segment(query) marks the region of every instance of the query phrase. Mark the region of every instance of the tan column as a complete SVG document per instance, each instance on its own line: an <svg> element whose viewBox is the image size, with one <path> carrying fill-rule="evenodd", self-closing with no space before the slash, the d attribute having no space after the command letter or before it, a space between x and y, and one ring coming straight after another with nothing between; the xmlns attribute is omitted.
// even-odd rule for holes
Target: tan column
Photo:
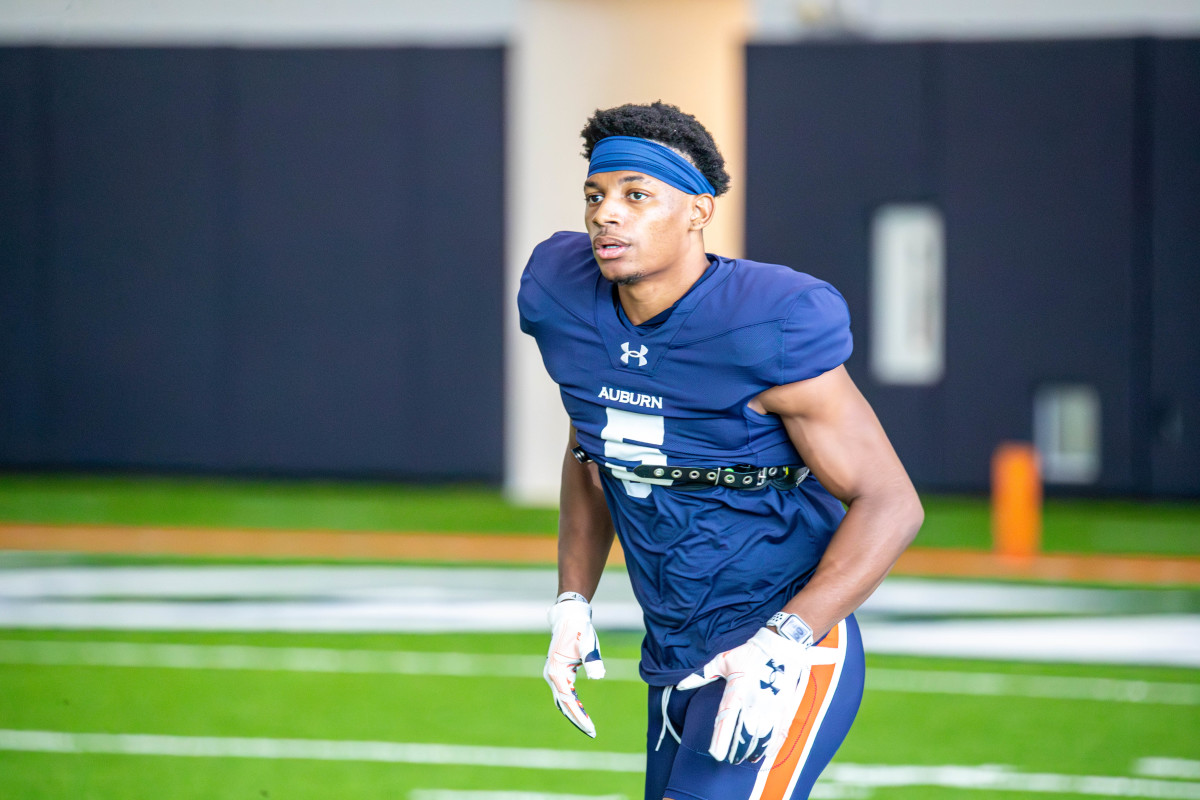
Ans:
<svg viewBox="0 0 1200 800"><path fill-rule="evenodd" d="M586 172L579 132L594 109L663 99L696 116L712 132L726 160L733 185L719 201L716 219L706 233L707 251L732 256L742 255L744 206L744 48L750 0L525 0L510 52L508 72L506 167L508 323L506 333L506 492L513 501L535 504L556 504L560 468L568 422L554 386L545 375L534 343L518 331L515 302L519 276L529 252L537 243L557 230L583 230L581 185Z"/></svg>

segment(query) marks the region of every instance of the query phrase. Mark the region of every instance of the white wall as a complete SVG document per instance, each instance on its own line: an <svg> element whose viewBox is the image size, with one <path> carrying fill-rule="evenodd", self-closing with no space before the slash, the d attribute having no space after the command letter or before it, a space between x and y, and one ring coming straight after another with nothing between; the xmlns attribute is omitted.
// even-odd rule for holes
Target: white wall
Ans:
<svg viewBox="0 0 1200 800"><path fill-rule="evenodd" d="M521 0L0 0L0 42L64 44L231 44L295 46L313 45L452 44L501 43L508 38Z"/></svg>
<svg viewBox="0 0 1200 800"><path fill-rule="evenodd" d="M768 40L793 40L806 37L846 34L873 39L945 39L1083 37L1144 35L1173 36L1196 35L1200 30L1200 3L1196 0L755 0L756 38Z"/></svg>
<svg viewBox="0 0 1200 800"><path fill-rule="evenodd" d="M197 43L307 45L426 43L430 44L493 43L509 40L528 0L219 0L0 0L0 42L57 43ZM1200 34L1200 0L751 0L749 4L751 38L785 40L843 32L871 38L993 38L1142 35L1177 36Z"/></svg>

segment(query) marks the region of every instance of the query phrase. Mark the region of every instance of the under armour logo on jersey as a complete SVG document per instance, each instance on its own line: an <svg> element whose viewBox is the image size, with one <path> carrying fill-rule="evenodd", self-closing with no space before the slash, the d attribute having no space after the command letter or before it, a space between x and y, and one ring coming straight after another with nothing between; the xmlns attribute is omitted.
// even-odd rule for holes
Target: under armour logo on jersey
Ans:
<svg viewBox="0 0 1200 800"><path fill-rule="evenodd" d="M621 357L622 363L628 365L631 357L638 359L637 366L647 366L647 361L646 356L648 352L647 346L642 345L639 350L631 350L629 341L622 344L623 355Z"/></svg>

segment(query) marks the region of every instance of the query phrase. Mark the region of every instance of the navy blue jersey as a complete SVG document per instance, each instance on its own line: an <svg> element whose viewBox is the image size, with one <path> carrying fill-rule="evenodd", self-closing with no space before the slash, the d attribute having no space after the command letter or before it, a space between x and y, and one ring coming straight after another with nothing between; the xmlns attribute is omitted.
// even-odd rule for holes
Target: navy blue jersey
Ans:
<svg viewBox="0 0 1200 800"><path fill-rule="evenodd" d="M612 284L600 275L586 233L557 233L534 250L523 275L518 300L522 330L534 336L549 374L557 384L583 450L618 474L641 464L782 466L802 463L778 416L754 413L746 403L768 388L815 377L845 362L852 349L848 310L842 297L830 284L783 266L711 256L708 277L694 286L660 325L638 328L617 311ZM748 491L715 487L686 492L602 473L605 494L647 628L641 667L644 680L654 685L674 684L721 651L743 642L807 582L844 512L840 503L811 477L792 491Z"/></svg>

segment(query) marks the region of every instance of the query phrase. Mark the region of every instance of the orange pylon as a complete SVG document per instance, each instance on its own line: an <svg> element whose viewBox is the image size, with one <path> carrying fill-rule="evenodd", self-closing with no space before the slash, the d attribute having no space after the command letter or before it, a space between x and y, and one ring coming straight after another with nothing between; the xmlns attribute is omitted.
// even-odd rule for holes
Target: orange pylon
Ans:
<svg viewBox="0 0 1200 800"><path fill-rule="evenodd" d="M997 447L991 462L992 494L992 530L994 551L1001 555L1028 558L1038 555L1041 546L1042 526L1042 486L1039 457L1036 450L1031 444L1019 442L1004 442Z"/></svg>

